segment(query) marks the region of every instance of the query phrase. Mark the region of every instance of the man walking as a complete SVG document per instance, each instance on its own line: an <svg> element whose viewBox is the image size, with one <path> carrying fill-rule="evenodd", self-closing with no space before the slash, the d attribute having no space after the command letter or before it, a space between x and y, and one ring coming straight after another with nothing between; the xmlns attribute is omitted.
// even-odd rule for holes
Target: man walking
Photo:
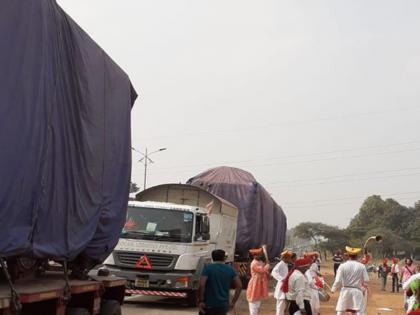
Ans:
<svg viewBox="0 0 420 315"><path fill-rule="evenodd" d="M289 250L286 250L281 253L281 260L273 269L271 274L273 278L277 280L277 284L274 293L274 297L277 301L276 306L276 315L284 315L287 303L285 293L281 291L282 284L287 275L289 270L287 265L292 262L292 257L293 253Z"/></svg>
<svg viewBox="0 0 420 315"><path fill-rule="evenodd" d="M398 258L394 257L392 257L391 273L392 279L392 291L393 293L396 292L398 293L400 288L399 281L400 268L398 262Z"/></svg>
<svg viewBox="0 0 420 315"><path fill-rule="evenodd" d="M389 274L391 270L389 266L388 265L388 259L384 257L382 265L379 268L379 272L381 280L381 285L382 283L381 289L382 291L386 291L386 286L388 275Z"/></svg>
<svg viewBox="0 0 420 315"><path fill-rule="evenodd" d="M361 250L360 248L352 248L347 246L346 251L349 256L349 260L341 265L338 269L335 281L332 287L332 294L336 291L338 287L342 287L340 293L336 308L337 315L343 315L349 311L356 313L358 315L366 315L366 306L364 300L364 292L369 279L368 274L364 265L357 261L357 257Z"/></svg>
<svg viewBox="0 0 420 315"><path fill-rule="evenodd" d="M258 315L261 304L263 300L267 299L269 295L268 293L269 265L265 260L262 247L259 249L252 249L248 252L253 255L254 259L251 263L250 268L251 277L248 283L247 291L246 292L246 296L249 306L250 315Z"/></svg>
<svg viewBox="0 0 420 315"><path fill-rule="evenodd" d="M242 287L241 282L234 269L230 266L225 264L225 251L218 249L211 252L213 263L204 267L200 280L198 296L199 294L199 315L226 315L229 310L233 309L240 295ZM236 291L231 302L229 302L229 293L232 285Z"/></svg>
<svg viewBox="0 0 420 315"><path fill-rule="evenodd" d="M311 293L308 281L305 275L305 273L309 268L312 262L312 260L308 257L304 257L296 260L295 263L295 267L289 271L288 276L284 279L281 290L286 294L286 299L290 301L289 310L289 315L293 315L297 312L300 312L301 315L312 315L311 304L310 306Z"/></svg>
<svg viewBox="0 0 420 315"><path fill-rule="evenodd" d="M344 259L342 253L340 249L338 249L335 253L332 260L333 260L334 264L333 266L334 270L334 278L336 277L337 271L339 267L344 261Z"/></svg>

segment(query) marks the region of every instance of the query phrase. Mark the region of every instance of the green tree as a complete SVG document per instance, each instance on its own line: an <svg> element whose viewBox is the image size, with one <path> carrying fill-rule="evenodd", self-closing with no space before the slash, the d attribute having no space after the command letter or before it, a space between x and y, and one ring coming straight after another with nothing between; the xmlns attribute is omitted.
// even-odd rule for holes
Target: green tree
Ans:
<svg viewBox="0 0 420 315"><path fill-rule="evenodd" d="M384 239L382 243L378 244L371 244L375 253L379 255L392 255L396 252L401 251L405 251L409 253L419 244L420 238L420 205L416 204L414 208L407 207L400 204L395 199L389 199L383 200L379 195L374 195L367 198L362 205L358 213L351 221L347 229L349 235L354 245L363 243L368 237L376 235L382 235Z"/></svg>
<svg viewBox="0 0 420 315"><path fill-rule="evenodd" d="M346 230L341 229L335 226L328 225L323 223L304 222L300 224L294 228L294 236L296 236L305 239L311 239L315 243L315 247L320 250L328 251L332 253L339 248L343 248L346 244L349 238Z"/></svg>

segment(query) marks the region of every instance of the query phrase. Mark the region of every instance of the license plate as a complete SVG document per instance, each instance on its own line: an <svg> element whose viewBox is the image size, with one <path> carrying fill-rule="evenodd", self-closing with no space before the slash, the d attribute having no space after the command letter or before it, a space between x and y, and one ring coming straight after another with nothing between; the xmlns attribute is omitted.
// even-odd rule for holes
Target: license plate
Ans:
<svg viewBox="0 0 420 315"><path fill-rule="evenodd" d="M137 278L135 281L135 285L136 287L147 288L149 287L149 280L140 278Z"/></svg>

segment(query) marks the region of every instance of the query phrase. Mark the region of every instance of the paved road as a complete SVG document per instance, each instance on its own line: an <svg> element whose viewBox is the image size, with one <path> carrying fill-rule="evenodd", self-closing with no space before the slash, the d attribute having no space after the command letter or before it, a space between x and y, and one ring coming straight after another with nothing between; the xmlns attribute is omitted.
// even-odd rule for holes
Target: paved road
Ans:
<svg viewBox="0 0 420 315"><path fill-rule="evenodd" d="M185 304L185 300L181 299L169 299L169 298L138 296L140 297L127 297L122 310L123 315L164 315L169 314L174 315L199 314L196 308L187 307Z"/></svg>

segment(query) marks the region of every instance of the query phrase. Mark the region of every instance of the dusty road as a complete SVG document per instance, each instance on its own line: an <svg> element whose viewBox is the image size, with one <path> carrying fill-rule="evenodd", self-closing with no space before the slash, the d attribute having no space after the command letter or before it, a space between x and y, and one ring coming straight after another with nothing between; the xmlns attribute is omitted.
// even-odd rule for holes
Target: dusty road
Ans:
<svg viewBox="0 0 420 315"><path fill-rule="evenodd" d="M128 297L123 308L123 315L133 315L137 314L146 315L163 315L170 314L174 315L191 314L199 314L195 308L186 307L181 299L164 299L156 297Z"/></svg>
<svg viewBox="0 0 420 315"><path fill-rule="evenodd" d="M192 314L198 314L197 310L193 308L189 308L184 305L181 300L173 299L162 299L154 297L137 297L135 298L128 298L126 303L123 308L123 315L130 315L140 314L149 315L162 315L171 314L175 315ZM376 274L370 273L371 283L371 293L369 297L367 315L405 315L402 308L403 302L402 293L390 293L390 283L388 283L387 292L380 291L380 284ZM328 303L322 303L321 315L331 315L335 314L335 306L338 296L337 292ZM261 315L275 315L275 301L272 297L263 303ZM248 310L248 306L243 293L237 306L236 315L245 315L249 314ZM322 272L325 276L328 283L332 285L332 268L323 265ZM271 282L271 287L275 284ZM269 292L273 292L272 288Z"/></svg>

